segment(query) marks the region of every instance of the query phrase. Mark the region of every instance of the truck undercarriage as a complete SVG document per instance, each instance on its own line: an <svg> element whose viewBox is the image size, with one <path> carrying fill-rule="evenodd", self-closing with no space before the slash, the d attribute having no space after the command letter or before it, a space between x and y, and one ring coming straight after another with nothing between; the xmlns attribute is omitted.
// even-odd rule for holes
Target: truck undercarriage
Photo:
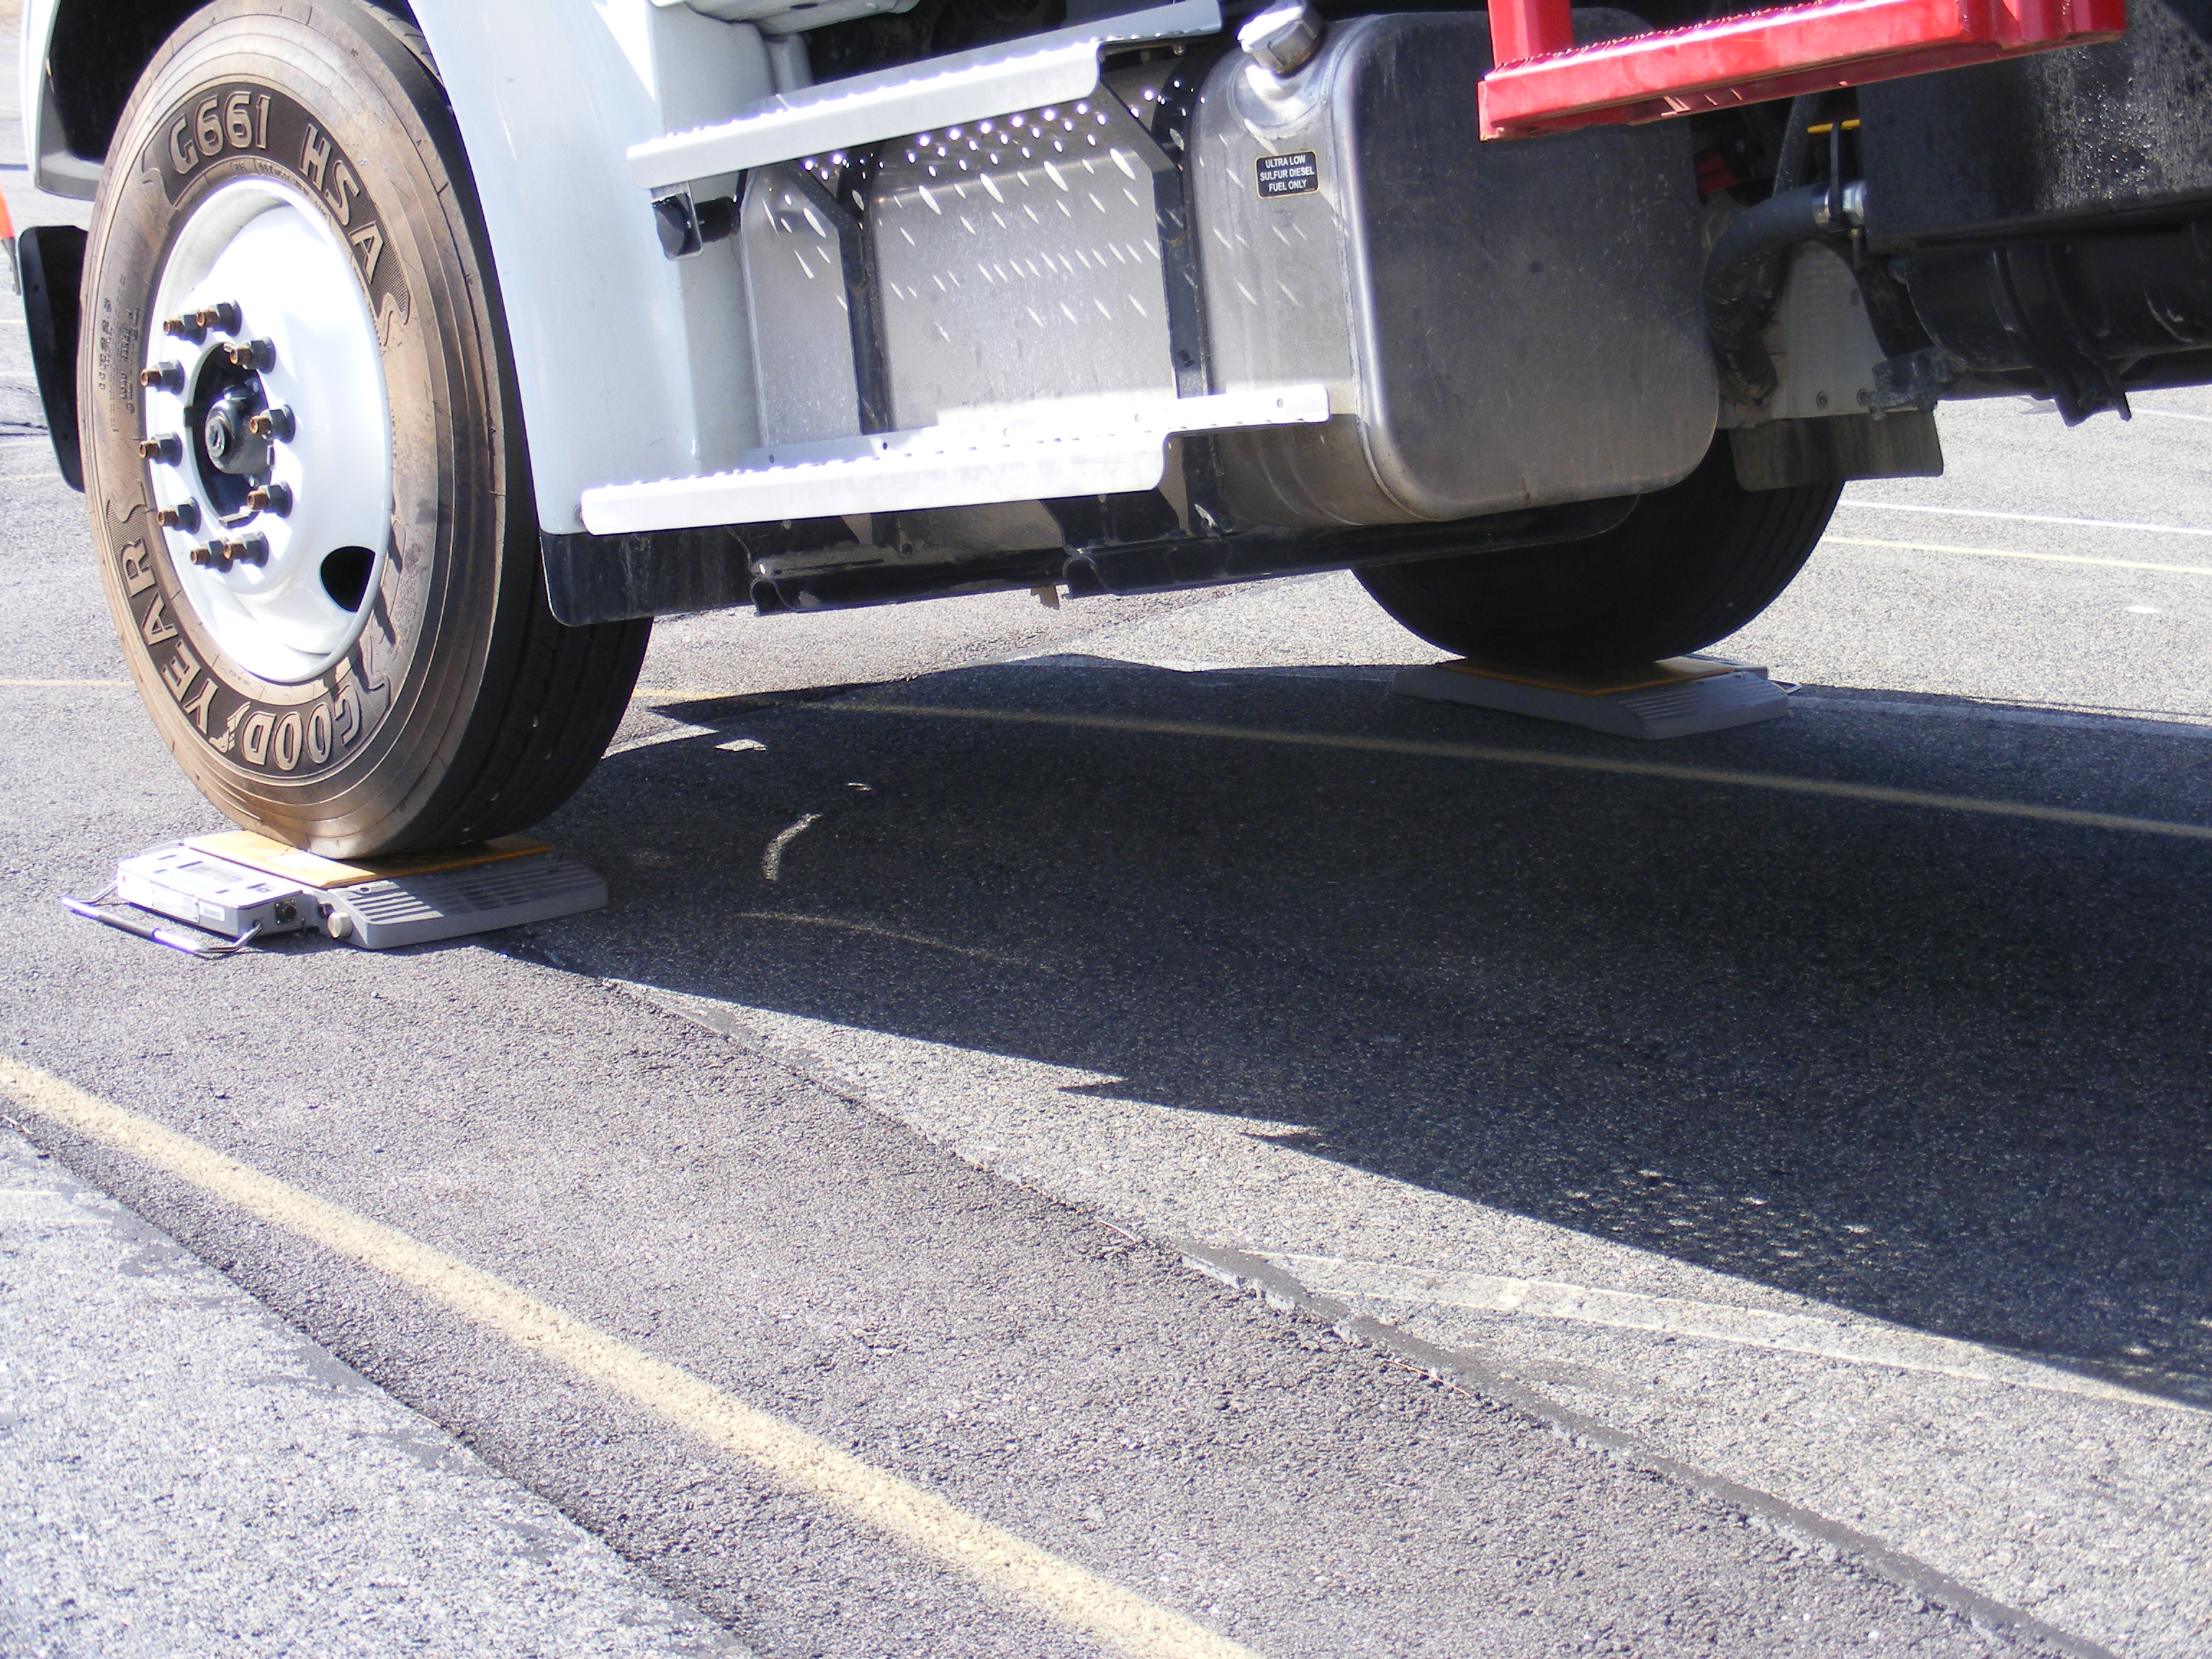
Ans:
<svg viewBox="0 0 2212 1659"><path fill-rule="evenodd" d="M1945 398L2034 394L2075 423L2143 387L2212 380L2212 11L2169 0L2019 6L1859 0L1713 18L1522 1L1504 9L1018 5L1012 0L719 0L550 8L530 40L526 9L228 0L203 9L54 0L33 11L40 185L99 197L90 241L28 232L21 254L35 350L64 472L86 482L126 653L173 750L226 811L281 837L350 856L501 834L550 810L587 772L634 678L649 617L735 605L789 612L1011 587L1105 595L1350 568L1394 617L1444 648L1529 667L1606 667L1698 649L1757 615L1804 562L1846 480L1940 471L1933 409Z"/></svg>

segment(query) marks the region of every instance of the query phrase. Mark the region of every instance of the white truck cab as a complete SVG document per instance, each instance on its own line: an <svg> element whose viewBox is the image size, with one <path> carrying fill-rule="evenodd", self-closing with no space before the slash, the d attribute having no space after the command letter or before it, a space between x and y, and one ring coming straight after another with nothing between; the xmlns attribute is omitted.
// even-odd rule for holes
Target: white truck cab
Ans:
<svg viewBox="0 0 2212 1659"><path fill-rule="evenodd" d="M2000 98L2060 107L2094 76L2037 79L2014 62L1845 90L1865 66L1817 86L1540 107L1518 137L1482 113L1507 41L1568 41L1535 67L1615 78L1681 16L1591 8L1538 17L1289 0L1264 10L1176 0L29 0L23 101L38 187L94 202L89 232L27 232L21 257L33 345L64 471L83 486L119 638L150 713L194 782L239 823L326 854L351 858L475 841L527 826L577 787L622 714L654 616L733 605L794 612L1014 586L1099 595L1347 568L1406 625L1447 648L1534 669L1608 668L1697 649L1756 615L1810 553L1847 478L1938 471L1937 398L2045 389L2074 416L2124 404L2128 386L2212 377L2197 224L2212 194L2181 137L2151 179L2139 155L2084 198L2078 156L2049 158L2079 200L2051 200L1909 141ZM2042 61L2105 53L2092 134L2203 54L2195 33L2163 26Z"/></svg>

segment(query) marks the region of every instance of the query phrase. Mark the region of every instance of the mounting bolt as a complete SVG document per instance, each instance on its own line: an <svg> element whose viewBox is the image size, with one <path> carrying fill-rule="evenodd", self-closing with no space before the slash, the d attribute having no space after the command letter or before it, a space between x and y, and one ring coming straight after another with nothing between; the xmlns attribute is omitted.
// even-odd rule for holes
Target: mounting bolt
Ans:
<svg viewBox="0 0 2212 1659"><path fill-rule="evenodd" d="M269 553L269 544L266 537L257 532L250 532L224 543L222 550L228 561L261 566L265 564Z"/></svg>
<svg viewBox="0 0 2212 1659"><path fill-rule="evenodd" d="M695 256L702 251L702 242L696 208L687 191L654 199L653 204L658 235L665 258L674 259Z"/></svg>
<svg viewBox="0 0 2212 1659"><path fill-rule="evenodd" d="M276 406L252 416L248 422L248 431L256 436L289 442L295 435L296 422L289 407Z"/></svg>
<svg viewBox="0 0 2212 1659"><path fill-rule="evenodd" d="M228 334L236 334L241 327L242 319L240 307L234 302L220 302L216 305L202 308L197 314L197 322L203 330L213 329Z"/></svg>
<svg viewBox="0 0 2212 1659"><path fill-rule="evenodd" d="M266 486L254 488L246 495L247 506L258 511L265 511L280 517L288 515L293 506L293 491L289 486L280 483L273 483Z"/></svg>
<svg viewBox="0 0 2212 1659"><path fill-rule="evenodd" d="M185 379L182 366L172 361L165 361L140 370L139 380L142 386L173 392L182 392Z"/></svg>
<svg viewBox="0 0 2212 1659"><path fill-rule="evenodd" d="M198 343L204 339L207 331L206 326L200 322L197 315L172 317L164 320L161 325L163 333L168 337Z"/></svg>
<svg viewBox="0 0 2212 1659"><path fill-rule="evenodd" d="M1325 24L1319 12L1305 0L1285 0L1249 18L1237 32L1239 46L1277 76L1293 73L1309 61L1320 45Z"/></svg>
<svg viewBox="0 0 2212 1659"><path fill-rule="evenodd" d="M224 349L230 362L235 367L258 373L264 373L273 368L276 359L276 351L272 342L264 337L231 344Z"/></svg>
<svg viewBox="0 0 2212 1659"><path fill-rule="evenodd" d="M196 501L186 500L175 506L160 508L156 513L157 522L164 527L180 529L189 532L197 531L201 520L201 511Z"/></svg>
<svg viewBox="0 0 2212 1659"><path fill-rule="evenodd" d="M143 440L138 447L142 458L169 465L179 465L184 458L182 441L175 435L164 435Z"/></svg>
<svg viewBox="0 0 2212 1659"><path fill-rule="evenodd" d="M188 553L190 562L198 567L216 568L220 571L227 571L231 564L228 558L216 545L194 545Z"/></svg>

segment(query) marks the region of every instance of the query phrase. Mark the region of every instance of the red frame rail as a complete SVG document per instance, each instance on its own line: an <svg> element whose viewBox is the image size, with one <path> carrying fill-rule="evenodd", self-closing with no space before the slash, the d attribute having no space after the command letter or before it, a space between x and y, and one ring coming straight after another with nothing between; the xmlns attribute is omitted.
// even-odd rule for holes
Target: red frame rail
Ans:
<svg viewBox="0 0 2212 1659"><path fill-rule="evenodd" d="M1836 0L1735 15L1688 27L1629 36L1574 48L1569 0L1492 0L1490 14L1495 66L1478 88L1483 138L1521 137L1596 125L1638 123L1985 62L2039 51L2117 40L2126 31L2125 0Z"/></svg>

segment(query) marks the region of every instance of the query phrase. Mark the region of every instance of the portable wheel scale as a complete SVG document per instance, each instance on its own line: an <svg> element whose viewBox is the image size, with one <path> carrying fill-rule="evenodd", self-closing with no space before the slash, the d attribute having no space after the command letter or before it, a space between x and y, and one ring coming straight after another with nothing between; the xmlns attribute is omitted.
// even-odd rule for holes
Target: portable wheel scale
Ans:
<svg viewBox="0 0 2212 1659"><path fill-rule="evenodd" d="M349 864L320 857L247 831L232 831L161 847L120 861L111 895L125 905L223 937L202 940L105 907L102 901L63 900L76 913L197 957L225 955L258 939L310 930L374 951L466 936L602 908L608 901L605 882L593 869L544 843L515 836L450 852Z"/></svg>

